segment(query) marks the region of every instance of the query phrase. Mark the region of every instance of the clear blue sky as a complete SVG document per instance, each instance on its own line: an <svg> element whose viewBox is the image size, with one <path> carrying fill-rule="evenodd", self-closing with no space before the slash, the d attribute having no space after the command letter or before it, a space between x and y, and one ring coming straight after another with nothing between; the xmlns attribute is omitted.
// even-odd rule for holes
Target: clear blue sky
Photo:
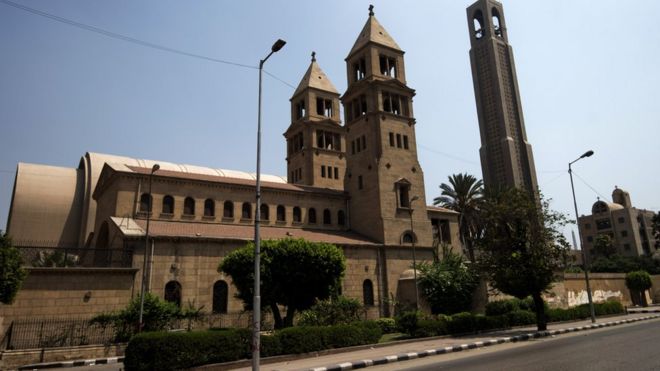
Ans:
<svg viewBox="0 0 660 371"><path fill-rule="evenodd" d="M6 225L16 165L25 162L74 167L86 151L248 171L255 171L257 71L157 50L102 36L0 3L0 229ZM561 0L549 2L514 0L503 2L510 42L513 46L528 137L533 147L540 187L556 208L573 216L567 163L592 148L596 155L575 165L576 188L580 213L587 213L599 194L609 201L615 184L629 191L635 207L660 210L658 166L660 129L660 33L658 29L660 1L587 1ZM305 1L56 1L14 0L19 4L141 40L205 56L255 66L278 37L289 43L269 60L265 69L291 85L297 85L308 66L311 52L316 50L318 62L341 93L346 87L345 58L367 18L369 1L350 0L327 2ZM438 195L438 186L452 173L467 172L481 177L478 153L480 142L468 52L470 47L465 8L473 1L374 1L376 16L405 52L408 84L417 91L414 104L420 161L425 174L427 201ZM289 100L294 89L266 75L264 86L264 173L286 175L284 132L290 123Z"/></svg>

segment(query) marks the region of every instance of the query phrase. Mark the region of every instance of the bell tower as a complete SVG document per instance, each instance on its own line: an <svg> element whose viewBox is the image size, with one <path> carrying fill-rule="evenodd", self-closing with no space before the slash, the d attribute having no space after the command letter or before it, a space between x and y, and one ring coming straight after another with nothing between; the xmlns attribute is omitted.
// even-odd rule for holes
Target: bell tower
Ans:
<svg viewBox="0 0 660 371"><path fill-rule="evenodd" d="M486 187L514 187L526 189L538 197L538 187L531 145L527 140L519 91L512 49L508 42L508 32L502 6L499 2L492 0L479 0L467 9L467 13L471 47L470 56L474 89L480 130L481 142L480 154L484 183Z"/></svg>
<svg viewBox="0 0 660 371"><path fill-rule="evenodd" d="M341 98L344 107L346 135L346 166L345 190L350 194L349 206L351 218L351 228L385 245L409 245L414 238L416 243L423 246L431 246L431 225L427 216L423 173L417 157L414 119L412 101L415 91L406 85L404 58L404 53L376 18L370 5L368 19L346 59L348 84L347 90ZM413 234L411 230L411 210L413 221Z"/></svg>
<svg viewBox="0 0 660 371"><path fill-rule="evenodd" d="M288 182L298 184L342 190L344 186L344 177L346 166L344 129L341 125L339 111L339 94L335 87L318 65L314 51L310 65L290 100L291 104L291 124L284 134L287 142L287 158Z"/></svg>

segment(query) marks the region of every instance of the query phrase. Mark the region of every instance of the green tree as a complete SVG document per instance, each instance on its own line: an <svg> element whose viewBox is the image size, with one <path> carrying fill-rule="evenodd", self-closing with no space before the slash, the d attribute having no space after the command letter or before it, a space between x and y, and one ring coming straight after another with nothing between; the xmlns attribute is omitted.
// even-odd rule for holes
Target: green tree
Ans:
<svg viewBox="0 0 660 371"><path fill-rule="evenodd" d="M325 243L315 243L300 239L287 238L279 240L264 240L261 244L261 297L262 307L270 308L273 314L276 328L291 326L296 311L308 309L318 300L326 299L337 291L345 270L345 258L341 250L334 245ZM236 296L242 300L246 309L252 309L254 274L254 247L253 242L244 247L236 250L227 255L219 265L218 270L230 275L238 292ZM286 316L282 317L278 305L287 306Z"/></svg>
<svg viewBox="0 0 660 371"><path fill-rule="evenodd" d="M479 265L483 273L496 290L522 299L530 295L534 300L538 331L547 329L544 303L542 294L552 283L560 278L559 274L564 269L570 246L559 229L569 222L565 215L550 210L548 201L543 199L537 201L527 192L512 188L489 193L481 209L481 214L484 231L477 242L479 250Z"/></svg>
<svg viewBox="0 0 660 371"><path fill-rule="evenodd" d="M13 245L11 239L7 234L0 231L0 302L6 304L11 304L14 300L17 293L20 288L22 283L27 275L27 271L22 266L22 260L19 251Z"/></svg>
<svg viewBox="0 0 660 371"><path fill-rule="evenodd" d="M479 281L477 272L465 263L463 256L452 252L445 246L443 250L443 255L442 260L431 263L422 263L417 266L420 271L419 282L421 293L430 305L433 314L444 314L449 315L470 310L472 301L473 294L478 285Z"/></svg>
<svg viewBox="0 0 660 371"><path fill-rule="evenodd" d="M434 205L439 205L450 209L460 213L459 222L459 226L460 234L463 244L468 252L468 256L471 261L475 261L474 248L474 241L479 232L478 213L479 209L479 205L483 199L483 181L469 174L454 174L448 177L449 184L443 182L440 186L441 192L441 196L434 198Z"/></svg>
<svg viewBox="0 0 660 371"><path fill-rule="evenodd" d="M652 287L652 281L650 276L648 272L641 270L628 273L625 278L626 286L632 291L633 295L637 296L636 302L643 305L643 306L647 306L645 291Z"/></svg>
<svg viewBox="0 0 660 371"><path fill-rule="evenodd" d="M595 256L609 258L616 254L616 248L610 235L604 234L600 234L595 237L594 243L594 248Z"/></svg>

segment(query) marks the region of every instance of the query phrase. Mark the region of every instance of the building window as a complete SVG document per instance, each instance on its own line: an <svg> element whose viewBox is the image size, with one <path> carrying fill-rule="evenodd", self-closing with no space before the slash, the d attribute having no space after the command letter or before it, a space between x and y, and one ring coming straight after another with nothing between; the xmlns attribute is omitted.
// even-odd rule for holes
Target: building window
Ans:
<svg viewBox="0 0 660 371"><path fill-rule="evenodd" d="M228 286L226 282L222 280L218 280L220 281L216 281L213 287L213 292L212 313L227 313L228 301Z"/></svg>
<svg viewBox="0 0 660 371"><path fill-rule="evenodd" d="M269 220L269 208L267 204L262 204L260 210L260 220L265 220L265 221Z"/></svg>
<svg viewBox="0 0 660 371"><path fill-rule="evenodd" d="M353 71L354 81L358 81L364 79L366 75L366 62L365 58L360 58L354 63L353 64Z"/></svg>
<svg viewBox="0 0 660 371"><path fill-rule="evenodd" d="M326 176L326 170L325 165L321 165L321 177L325 178Z"/></svg>
<svg viewBox="0 0 660 371"><path fill-rule="evenodd" d="M185 201L184 202L184 212L183 210L184 215L194 215L195 213L195 203L194 199L190 197L186 197Z"/></svg>
<svg viewBox="0 0 660 371"><path fill-rule="evenodd" d="M296 104L296 119L299 119L305 117L306 113L305 102L305 100L303 99Z"/></svg>
<svg viewBox="0 0 660 371"><path fill-rule="evenodd" d="M297 206L293 208L293 222L299 223L300 221L301 223L301 211L300 207L297 207Z"/></svg>
<svg viewBox="0 0 660 371"><path fill-rule="evenodd" d="M382 92L382 97L383 111L397 115L408 116L407 107L407 98L399 95L387 92Z"/></svg>
<svg viewBox="0 0 660 371"><path fill-rule="evenodd" d="M316 130L317 142L317 147L330 150L334 150L341 151L341 138L339 134L322 130Z"/></svg>
<svg viewBox="0 0 660 371"><path fill-rule="evenodd" d="M223 217L226 218L233 218L234 216L234 207L233 202L229 201L225 201L223 207ZM248 213L249 211L249 204L248 206Z"/></svg>
<svg viewBox="0 0 660 371"><path fill-rule="evenodd" d="M589 230L591 229L591 225L590 223L586 223L585 225L585 229Z"/></svg>
<svg viewBox="0 0 660 371"><path fill-rule="evenodd" d="M389 133L389 143L391 147L394 147L394 133L390 132Z"/></svg>
<svg viewBox="0 0 660 371"><path fill-rule="evenodd" d="M410 184L406 182L400 182L396 184L397 192L398 207L403 208L410 208Z"/></svg>
<svg viewBox="0 0 660 371"><path fill-rule="evenodd" d="M363 281L363 302L364 306L374 306L374 298L373 285L371 280L368 279Z"/></svg>
<svg viewBox="0 0 660 371"><path fill-rule="evenodd" d="M366 148L366 137L367 136L363 135L361 137L361 146L362 150L365 150Z"/></svg>
<svg viewBox="0 0 660 371"><path fill-rule="evenodd" d="M587 238L587 242L589 242L589 243L593 242L593 236L588 236Z"/></svg>
<svg viewBox="0 0 660 371"><path fill-rule="evenodd" d="M291 137L289 141L289 150L288 148L289 154L291 154L296 153L302 150L304 146L303 134L304 133L300 132Z"/></svg>
<svg viewBox="0 0 660 371"><path fill-rule="evenodd" d="M355 141L352 141L351 144L352 149L351 153L354 154L356 153L356 145Z"/></svg>
<svg viewBox="0 0 660 371"><path fill-rule="evenodd" d="M629 251L631 250L631 248L630 244L624 244L624 250Z"/></svg>
<svg viewBox="0 0 660 371"><path fill-rule="evenodd" d="M407 135L403 135L403 148L407 150L409 149L408 135L407 137Z"/></svg>
<svg viewBox="0 0 660 371"><path fill-rule="evenodd" d="M278 205L276 211L277 222L278 221L282 222L286 221L286 216L285 207L282 205Z"/></svg>
<svg viewBox="0 0 660 371"><path fill-rule="evenodd" d="M181 307L182 288L180 283L176 281L170 281L165 285L164 298L166 302L174 303L177 307Z"/></svg>
<svg viewBox="0 0 660 371"><path fill-rule="evenodd" d="M402 148L402 139L401 134L396 134L396 144L397 148Z"/></svg>
<svg viewBox="0 0 660 371"><path fill-rule="evenodd" d="M624 217L619 217L618 220L619 223L622 224L626 221L625 220Z"/></svg>
<svg viewBox="0 0 660 371"><path fill-rule="evenodd" d="M211 199L206 199L204 205L204 216L207 217L214 217L215 215L215 202Z"/></svg>
<svg viewBox="0 0 660 371"><path fill-rule="evenodd" d="M610 219L598 219L600 220L596 220L596 228L597 230L610 229L611 227L611 223Z"/></svg>
<svg viewBox="0 0 660 371"><path fill-rule="evenodd" d="M309 224L316 224L317 222L316 212L314 208L310 208L308 211L308 220Z"/></svg>
<svg viewBox="0 0 660 371"><path fill-rule="evenodd" d="M395 58L382 55L381 54L379 59L380 65L380 73L385 76L396 78L397 77L396 64L396 60Z"/></svg>
<svg viewBox="0 0 660 371"><path fill-rule="evenodd" d="M358 178L358 189L361 190L363 189L363 179L361 175L359 175Z"/></svg>
<svg viewBox="0 0 660 371"><path fill-rule="evenodd" d="M338 225L343 226L345 225L345 214L343 210L339 210L337 216L337 221Z"/></svg>
<svg viewBox="0 0 660 371"><path fill-rule="evenodd" d="M331 213L329 209L324 209L323 214L323 224L328 225L332 224L331 219Z"/></svg>
<svg viewBox="0 0 660 371"><path fill-rule="evenodd" d="M406 231L402 236L401 240L403 244L411 244L417 239L413 236L415 235L409 231Z"/></svg>
<svg viewBox="0 0 660 371"><path fill-rule="evenodd" d="M165 214L173 214L174 208L174 199L171 195L167 195L163 197L162 213Z"/></svg>
<svg viewBox="0 0 660 371"><path fill-rule="evenodd" d="M149 213L151 212L152 202L153 197L148 193L143 193L140 198L140 204L139 211L143 213Z"/></svg>
<svg viewBox="0 0 660 371"><path fill-rule="evenodd" d="M242 211L241 218L244 219L250 219L252 218L251 213L251 204L247 202L244 202L242 205Z"/></svg>
<svg viewBox="0 0 660 371"><path fill-rule="evenodd" d="M331 117L333 116L332 107L332 100L323 98L317 97L316 101L317 107L317 114L322 116Z"/></svg>
<svg viewBox="0 0 660 371"><path fill-rule="evenodd" d="M622 237L626 237L628 236L628 232L627 230L623 230L622 232L621 230L621 235Z"/></svg>
<svg viewBox="0 0 660 371"><path fill-rule="evenodd" d="M339 169L336 167L334 167L334 179L339 179Z"/></svg>

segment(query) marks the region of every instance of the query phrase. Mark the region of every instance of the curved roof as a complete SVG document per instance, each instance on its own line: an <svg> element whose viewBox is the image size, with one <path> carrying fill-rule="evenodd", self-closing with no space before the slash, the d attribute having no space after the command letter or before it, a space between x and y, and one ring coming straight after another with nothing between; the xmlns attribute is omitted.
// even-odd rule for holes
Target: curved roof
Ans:
<svg viewBox="0 0 660 371"><path fill-rule="evenodd" d="M611 203L600 200L596 202L595 202L592 207L592 214L602 213L604 212L623 209L624 208L623 206L616 203Z"/></svg>

